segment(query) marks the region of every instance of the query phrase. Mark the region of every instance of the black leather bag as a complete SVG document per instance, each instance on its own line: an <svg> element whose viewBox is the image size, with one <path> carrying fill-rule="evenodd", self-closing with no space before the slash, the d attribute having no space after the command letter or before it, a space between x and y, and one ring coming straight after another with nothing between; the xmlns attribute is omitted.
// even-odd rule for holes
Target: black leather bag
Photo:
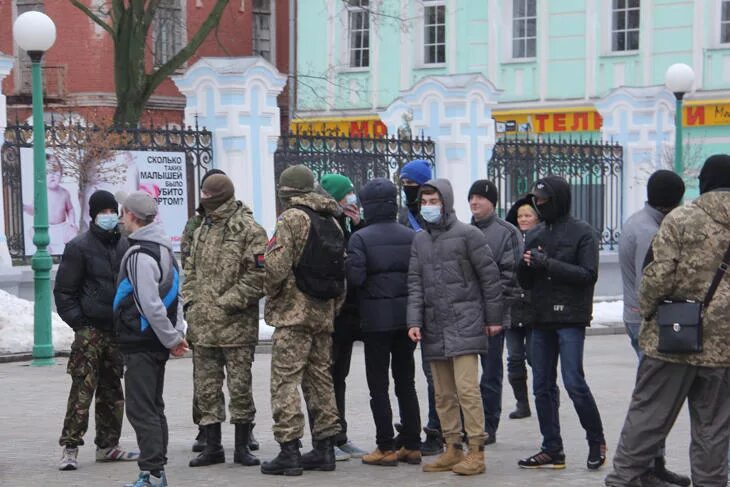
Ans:
<svg viewBox="0 0 730 487"><path fill-rule="evenodd" d="M710 303L721 280L728 269L728 261L730 261L730 246L729 246L719 266L703 302L684 300L666 300L658 306L656 316L659 331L657 351L661 353L679 354L701 353L703 349L703 319L704 311Z"/></svg>

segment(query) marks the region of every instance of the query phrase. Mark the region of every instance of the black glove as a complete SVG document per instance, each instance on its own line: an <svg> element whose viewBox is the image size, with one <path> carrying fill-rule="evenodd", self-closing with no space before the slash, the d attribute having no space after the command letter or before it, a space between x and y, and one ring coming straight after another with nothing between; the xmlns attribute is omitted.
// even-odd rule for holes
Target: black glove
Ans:
<svg viewBox="0 0 730 487"><path fill-rule="evenodd" d="M546 269L548 265L548 258L547 254L543 251L538 249L530 249L530 267L531 267L537 270Z"/></svg>

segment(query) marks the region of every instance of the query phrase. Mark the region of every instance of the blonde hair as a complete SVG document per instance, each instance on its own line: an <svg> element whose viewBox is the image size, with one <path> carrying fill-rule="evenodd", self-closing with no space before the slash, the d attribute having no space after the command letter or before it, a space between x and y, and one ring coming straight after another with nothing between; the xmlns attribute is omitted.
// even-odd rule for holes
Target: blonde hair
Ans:
<svg viewBox="0 0 730 487"><path fill-rule="evenodd" d="M528 203L526 203L518 207L517 211L518 211L524 208L528 208L532 213L534 216L538 216L537 212L534 207L530 204Z"/></svg>

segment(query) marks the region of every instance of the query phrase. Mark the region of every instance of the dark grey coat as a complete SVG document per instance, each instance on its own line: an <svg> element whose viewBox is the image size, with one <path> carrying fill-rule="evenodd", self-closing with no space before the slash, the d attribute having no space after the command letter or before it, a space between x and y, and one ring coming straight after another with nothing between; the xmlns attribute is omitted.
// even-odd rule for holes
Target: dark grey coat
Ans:
<svg viewBox="0 0 730 487"><path fill-rule="evenodd" d="M444 208L444 215L438 224L426 224L425 231L416 234L411 250L408 283L408 327L421 327L422 339L422 352L426 360L440 360L463 355L487 353L488 344L485 325L498 325L502 323L502 288L499 269L493 258L485 237L478 228L461 222L456 218L453 207L454 200L452 187L448 180L436 179L425 184L438 189Z"/></svg>

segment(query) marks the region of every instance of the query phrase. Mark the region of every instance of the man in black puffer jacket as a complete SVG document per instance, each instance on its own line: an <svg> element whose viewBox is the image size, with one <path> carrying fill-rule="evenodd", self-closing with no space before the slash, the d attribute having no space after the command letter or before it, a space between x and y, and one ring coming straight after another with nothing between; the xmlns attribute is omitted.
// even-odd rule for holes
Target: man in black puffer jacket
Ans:
<svg viewBox="0 0 730 487"><path fill-rule="evenodd" d="M543 222L528 233L525 242L525 253L518 269L518 280L523 288L532 291L532 302L535 312L532 339L532 360L535 401L543 441L541 451L531 457L518 461L521 468L565 468L565 460L559 422L558 400L556 383L558 358L560 358L563 381L586 433L589 445L588 469L597 469L605 463L606 449L601 417L583 371L583 351L586 327L591 323L593 293L598 274L599 254L598 232L587 223L570 216L571 198L570 186L566 180L557 176L549 176L536 182L530 194L534 205Z"/></svg>
<svg viewBox="0 0 730 487"><path fill-rule="evenodd" d="M59 468L63 470L76 470L78 446L83 445L83 437L88 427L89 409L95 395L97 461L124 460L136 460L138 455L121 449L118 445L122 426L124 399L121 381L123 370L123 359L112 337L113 317L112 306L116 290L115 284L121 260L129 245L127 239L121 236L118 227L118 205L113 195L106 191L96 191L89 199L91 221L89 230L67 243L58 269L54 290L55 303L60 316L76 332L66 371L73 377L63 429L59 443L64 449Z"/></svg>
<svg viewBox="0 0 730 487"><path fill-rule="evenodd" d="M400 461L416 464L421 462L420 441L420 414L414 379L415 370L414 359L415 343L409 339L407 328L408 271L411 245L416 232L396 222L398 207L396 186L387 179L377 178L367 184L359 194L368 225L351 236L348 246L347 269L348 285L358 292L365 349L366 375L371 398L370 403L376 427L377 450L362 458L363 463L374 465L395 465ZM391 359L395 390L403 422L400 438L403 445L396 453L389 395L389 363Z"/></svg>

